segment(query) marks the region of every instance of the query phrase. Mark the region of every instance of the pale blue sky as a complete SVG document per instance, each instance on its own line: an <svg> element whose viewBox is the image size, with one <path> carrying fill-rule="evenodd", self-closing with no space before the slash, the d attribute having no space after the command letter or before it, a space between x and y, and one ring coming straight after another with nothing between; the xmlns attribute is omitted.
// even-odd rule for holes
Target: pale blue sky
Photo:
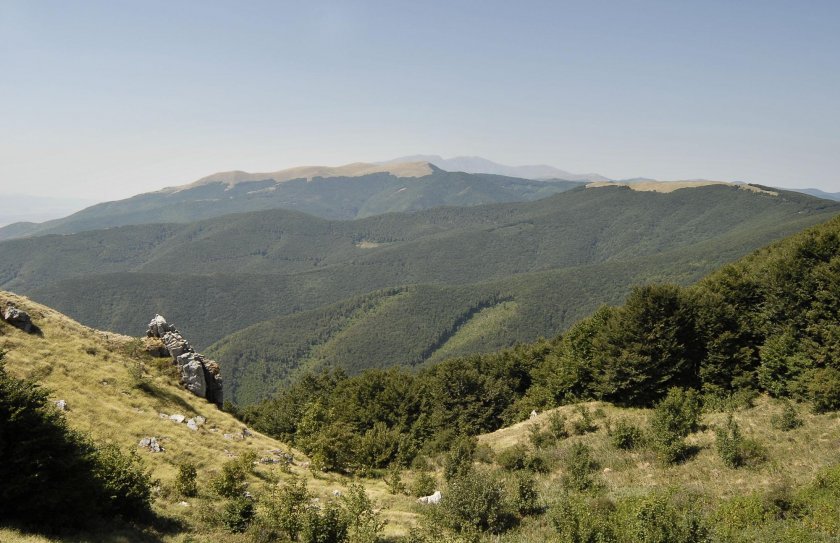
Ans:
<svg viewBox="0 0 840 543"><path fill-rule="evenodd" d="M407 154L478 155L507 164L545 163L576 172L598 172L610 177L705 178L840 190L840 1L717 1L527 2L458 1L306 2L66 1L0 0L0 192L110 199L188 182L218 170L266 171L299 165L383 160Z"/></svg>

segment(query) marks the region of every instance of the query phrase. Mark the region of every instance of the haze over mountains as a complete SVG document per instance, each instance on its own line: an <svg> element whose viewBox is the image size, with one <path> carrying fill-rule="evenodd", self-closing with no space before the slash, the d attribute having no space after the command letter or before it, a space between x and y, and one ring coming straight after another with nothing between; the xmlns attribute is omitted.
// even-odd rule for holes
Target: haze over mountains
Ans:
<svg viewBox="0 0 840 543"><path fill-rule="evenodd" d="M483 173L530 179L559 179L573 181L608 181L606 177L595 173L581 174L572 173L547 165L534 165L512 166L500 164L478 156L462 156L446 159L438 155L411 155L382 162L386 164L424 161L446 171L460 171L468 173Z"/></svg>

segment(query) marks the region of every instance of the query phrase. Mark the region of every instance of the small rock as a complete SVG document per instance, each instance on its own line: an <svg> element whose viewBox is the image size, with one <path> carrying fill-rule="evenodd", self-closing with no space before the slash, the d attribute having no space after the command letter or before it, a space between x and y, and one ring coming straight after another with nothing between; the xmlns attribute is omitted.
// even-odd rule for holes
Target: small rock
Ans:
<svg viewBox="0 0 840 543"><path fill-rule="evenodd" d="M168 419L169 417L170 416L164 413L159 413L159 417L162 419Z"/></svg>
<svg viewBox="0 0 840 543"><path fill-rule="evenodd" d="M608 474L612 473L613 470L610 468L608 467L603 469L603 474L607 475Z"/></svg>
<svg viewBox="0 0 840 543"><path fill-rule="evenodd" d="M275 464L280 463L280 460L275 458L269 457L264 457L258 461L262 464Z"/></svg>
<svg viewBox="0 0 840 543"><path fill-rule="evenodd" d="M183 422L185 420L185 416L181 414L173 414L169 416L170 420L179 424Z"/></svg>
<svg viewBox="0 0 840 543"><path fill-rule="evenodd" d="M165 449L161 446L156 437L143 437L140 441L138 446L149 450L156 453L165 451L163 450Z"/></svg>
<svg viewBox="0 0 840 543"><path fill-rule="evenodd" d="M243 428L241 432L243 438L249 437L253 435L247 428Z"/></svg>
<svg viewBox="0 0 840 543"><path fill-rule="evenodd" d="M190 418L192 419L187 420L187 427L193 431L197 431L198 427L198 426L195 420L195 419Z"/></svg>
<svg viewBox="0 0 840 543"><path fill-rule="evenodd" d="M532 410L529 416L530 419L533 419L537 417L538 416L538 412L536 410Z"/></svg>
<svg viewBox="0 0 840 543"><path fill-rule="evenodd" d="M206 418L202 416L195 416L194 419L197 425L201 426L202 425L206 422Z"/></svg>
<svg viewBox="0 0 840 543"><path fill-rule="evenodd" d="M226 433L224 434L223 435L224 439L229 440L231 440L235 438L236 437L235 434L232 434Z"/></svg>
<svg viewBox="0 0 840 543"><path fill-rule="evenodd" d="M184 507L189 507L190 505L189 503L185 501L182 501L177 504L178 505Z"/></svg>
<svg viewBox="0 0 840 543"><path fill-rule="evenodd" d="M69 408L67 408L67 403L66 401L62 399L55 402L56 408L61 411L65 411Z"/></svg>
<svg viewBox="0 0 840 543"><path fill-rule="evenodd" d="M342 496L342 492L341 491L336 489L337 490L333 490L332 495L335 497L340 497Z"/></svg>
<svg viewBox="0 0 840 543"><path fill-rule="evenodd" d="M421 497L417 499L418 503L426 505L430 505L438 504L443 496L439 490L436 490L432 495Z"/></svg>

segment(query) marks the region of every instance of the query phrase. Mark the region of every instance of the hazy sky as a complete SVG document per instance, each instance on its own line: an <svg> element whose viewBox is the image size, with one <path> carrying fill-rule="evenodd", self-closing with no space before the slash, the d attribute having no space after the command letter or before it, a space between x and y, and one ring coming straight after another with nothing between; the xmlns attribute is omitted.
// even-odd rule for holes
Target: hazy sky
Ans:
<svg viewBox="0 0 840 543"><path fill-rule="evenodd" d="M836 1L545 1L391 1L373 2L66 1L0 0L0 191L110 200L191 181L218 170L266 171L299 165L383 160L407 154L478 155L507 164L547 163L574 172L597 172L611 177L708 178L840 191L840 3Z"/></svg>

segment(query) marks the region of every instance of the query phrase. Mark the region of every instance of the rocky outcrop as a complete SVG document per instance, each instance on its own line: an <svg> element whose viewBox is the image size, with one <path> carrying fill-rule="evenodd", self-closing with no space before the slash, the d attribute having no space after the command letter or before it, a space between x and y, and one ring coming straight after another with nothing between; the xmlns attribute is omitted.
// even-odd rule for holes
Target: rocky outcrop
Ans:
<svg viewBox="0 0 840 543"><path fill-rule="evenodd" d="M157 339L161 342L166 354L170 356L179 369L181 383L194 394L207 400L221 407L223 403L222 380L219 366L215 361L211 360L196 352L189 343L173 325L168 323L162 315L156 315L149 324L146 338Z"/></svg>
<svg viewBox="0 0 840 543"><path fill-rule="evenodd" d="M9 304L4 310L2 314L3 320L27 333L33 332L34 328L30 315L24 311L19 309L13 305Z"/></svg>

